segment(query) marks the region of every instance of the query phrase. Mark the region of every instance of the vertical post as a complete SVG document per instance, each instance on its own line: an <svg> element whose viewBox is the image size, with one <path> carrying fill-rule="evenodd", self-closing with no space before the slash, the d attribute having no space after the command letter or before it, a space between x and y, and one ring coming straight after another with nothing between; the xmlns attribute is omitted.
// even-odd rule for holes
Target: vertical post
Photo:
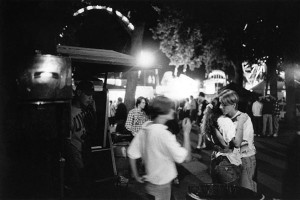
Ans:
<svg viewBox="0 0 300 200"><path fill-rule="evenodd" d="M138 73L137 71L130 71L127 75L127 80L125 96L125 100L124 102L128 110L130 110L134 107L135 101L135 95L137 83ZM137 22L135 25L135 29L131 37L131 54L132 56L136 56L137 52L142 49L142 44L144 31L145 23L143 22Z"/></svg>

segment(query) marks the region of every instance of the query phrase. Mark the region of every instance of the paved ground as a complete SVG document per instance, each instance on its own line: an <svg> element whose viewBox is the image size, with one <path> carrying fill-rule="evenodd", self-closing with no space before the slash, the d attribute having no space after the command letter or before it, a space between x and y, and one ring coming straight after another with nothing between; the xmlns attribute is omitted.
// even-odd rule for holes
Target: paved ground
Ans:
<svg viewBox="0 0 300 200"><path fill-rule="evenodd" d="M283 179L286 168L287 151L288 147L291 142L291 138L295 131L288 130L287 127L282 126L278 138L263 138L255 137L255 145L257 149L257 156L256 154L258 170L257 176L258 182L258 191L263 194L269 199L274 199L281 198ZM129 164L127 159L118 155L116 157L116 163L119 173L129 178L129 181L128 185L120 185L116 186L114 181L108 181L91 186L90 191L86 197L80 199L111 199L115 200L120 199L136 200L141 199L147 199L143 190L143 185L136 182L129 176ZM207 183L211 183L211 178L209 174L209 170L211 150L204 150L199 153L193 153L193 161L179 165L178 166L180 185L173 185L173 193L174 199L181 200L185 199L189 186ZM192 148L196 148L197 138L197 134L194 129L191 134L191 142ZM66 191L65 199L73 199ZM9 187L12 192L17 188ZM14 186L14 182L10 185ZM179 134L179 141L181 138Z"/></svg>
<svg viewBox="0 0 300 200"><path fill-rule="evenodd" d="M257 149L257 164L258 170L257 174L258 184L258 192L264 194L267 199L274 199L281 198L283 177L286 170L286 153L288 146L295 131L288 130L283 125L277 138L265 138L255 137L255 145ZM193 160L190 162L181 164L178 168L180 181L181 184L173 187L173 192L175 199L184 199L190 185L195 185L207 183L211 183L211 178L209 174L209 169L211 150L203 150L199 153L193 153ZM128 187L127 192L136 194L135 199L144 199L143 194L142 186L131 180ZM196 148L197 139L197 135L194 129L191 134L191 142L192 148ZM133 196L129 195L129 199L133 198ZM179 135L179 141L181 138Z"/></svg>

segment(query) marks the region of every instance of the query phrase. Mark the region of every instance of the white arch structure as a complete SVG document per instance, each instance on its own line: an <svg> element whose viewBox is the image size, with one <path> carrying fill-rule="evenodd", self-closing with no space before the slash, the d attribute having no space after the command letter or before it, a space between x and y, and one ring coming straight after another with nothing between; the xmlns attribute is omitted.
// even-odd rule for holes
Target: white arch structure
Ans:
<svg viewBox="0 0 300 200"><path fill-rule="evenodd" d="M125 15L123 15L120 11L116 10L114 10L110 7L98 5L92 5L82 8L78 9L73 15L74 17L83 14L85 12L92 10L106 10L108 13L117 15L119 18L130 31L133 31L135 27L134 26Z"/></svg>

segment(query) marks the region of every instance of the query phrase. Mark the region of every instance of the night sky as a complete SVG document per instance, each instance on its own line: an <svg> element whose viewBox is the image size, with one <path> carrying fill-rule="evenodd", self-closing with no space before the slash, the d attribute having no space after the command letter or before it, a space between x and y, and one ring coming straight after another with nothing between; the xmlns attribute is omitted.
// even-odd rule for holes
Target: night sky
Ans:
<svg viewBox="0 0 300 200"><path fill-rule="evenodd" d="M0 123L0 172L9 170L9 161L4 158L6 147L10 144L6 141L16 136L10 128L14 129L20 125L14 123L14 114L18 113L16 93L17 94L16 81L17 74L25 67L25 58L34 54L36 49L43 53L55 54L56 46L60 41L59 36L65 26L69 28L66 33L70 35L67 44L84 47L109 49L129 54L130 48L130 38L127 32L120 24L116 17L107 13L91 11L83 17L74 18L72 14L83 5L80 0L0 0ZM192 16L190 23L207 23L216 28L224 26L231 27L243 27L249 20L253 24L263 18L266 25L274 25L279 24L282 38L286 38L285 43L280 43L267 35L263 38L271 38L269 42L278 43L277 48L286 48L291 55L299 52L300 37L293 30L300 27L300 1L293 0L281 1L266 0L262 1L238 0L233 1L225 0L155 0L151 1L141 0L132 1L128 0L119 1L113 0L88 0L88 2L99 2L104 5L109 5L120 10L125 15L131 15L133 25L139 17L146 21L146 27L144 35L144 46L155 49L160 64L172 70L168 65L168 60L159 50L158 42L153 40L149 28L155 25L158 14L151 5L159 6L172 6L180 8ZM187 71L187 75L200 77L204 75L204 67L195 72ZM10 190L19 189L12 186ZM12 148L19 147L15 144ZM235 34L230 36L234 38Z"/></svg>
<svg viewBox="0 0 300 200"><path fill-rule="evenodd" d="M5 66L10 65L19 66L23 59L16 59L14 58L33 54L35 50L39 50L43 53L55 53L56 44L61 43L59 35L67 24L69 37L65 36L66 40L73 45L92 48L97 48L110 49L125 53L129 53L130 49L130 36L119 22L116 17L103 11L91 11L80 17L73 17L72 15L76 10L85 5L78 0L65 0L61 1L49 0L27 0L25 1L17 0L2 1L2 26L3 60ZM273 1L269 0L261 1L252 1L248 0L240 1L217 0L209 1L202 0L198 1L194 0L182 1L177 0L145 1L113 1L84 1L87 2L98 2L98 4L107 5L120 10L125 15L130 15L133 25L138 17L146 21L146 28L144 34L144 47L155 49L159 61L162 66L168 66L168 60L159 50L158 42L152 39L152 35L149 29L155 25L158 14L151 6L173 6L181 9L193 16L190 23L207 23L212 24L216 28L223 26L240 26L241 20L245 23L248 20L253 22L261 18L268 20L266 23L272 24L289 25L299 24L299 5L300 1ZM15 67L4 67L5 73L15 73ZM195 73L186 72L189 74L203 74L203 70L200 69ZM288 34L289 30L283 30Z"/></svg>

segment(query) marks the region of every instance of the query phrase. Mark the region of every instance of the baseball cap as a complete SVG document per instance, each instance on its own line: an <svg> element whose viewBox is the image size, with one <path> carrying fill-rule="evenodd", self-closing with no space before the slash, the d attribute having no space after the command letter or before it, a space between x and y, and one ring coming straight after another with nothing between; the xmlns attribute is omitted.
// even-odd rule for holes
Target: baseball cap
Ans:
<svg viewBox="0 0 300 200"><path fill-rule="evenodd" d="M94 92L94 84L92 82L88 81L80 81L77 86L76 89L76 90L80 90L85 93L85 94L89 96L93 94Z"/></svg>

